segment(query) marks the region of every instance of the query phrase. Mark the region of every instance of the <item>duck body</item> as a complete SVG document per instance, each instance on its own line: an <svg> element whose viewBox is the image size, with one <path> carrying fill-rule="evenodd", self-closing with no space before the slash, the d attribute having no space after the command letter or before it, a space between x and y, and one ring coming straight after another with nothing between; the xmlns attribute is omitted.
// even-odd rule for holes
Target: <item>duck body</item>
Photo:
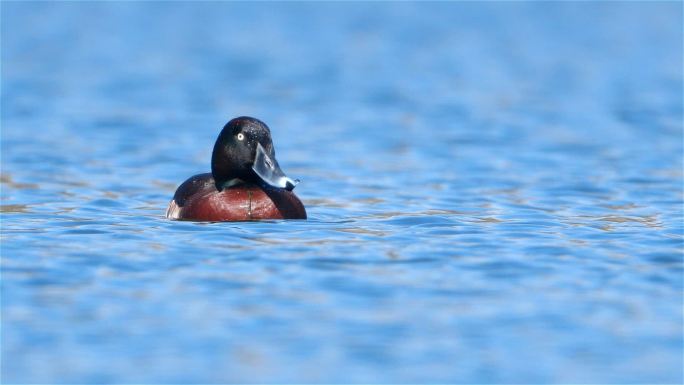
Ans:
<svg viewBox="0 0 684 385"><path fill-rule="evenodd" d="M245 221L271 219L307 219L305 207L293 192L282 189L270 188L247 183L234 186L218 191L211 173L206 173L193 176L179 186L167 210L166 215L168 219L199 221Z"/></svg>
<svg viewBox="0 0 684 385"><path fill-rule="evenodd" d="M302 203L292 190L298 182L285 176L276 160L269 129L264 123L250 117L239 117L228 122L217 139L212 156L212 172L195 175L189 178L178 187L166 211L166 217L175 220L206 221L243 221L273 219L307 219L306 211Z"/></svg>

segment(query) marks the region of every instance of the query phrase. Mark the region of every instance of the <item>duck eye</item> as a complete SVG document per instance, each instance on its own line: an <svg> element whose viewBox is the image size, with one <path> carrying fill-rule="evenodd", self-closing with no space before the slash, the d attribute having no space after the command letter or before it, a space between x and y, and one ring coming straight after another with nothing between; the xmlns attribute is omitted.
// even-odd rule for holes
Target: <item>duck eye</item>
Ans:
<svg viewBox="0 0 684 385"><path fill-rule="evenodd" d="M240 141L244 140L244 134L242 133L238 133L237 135L237 139Z"/></svg>

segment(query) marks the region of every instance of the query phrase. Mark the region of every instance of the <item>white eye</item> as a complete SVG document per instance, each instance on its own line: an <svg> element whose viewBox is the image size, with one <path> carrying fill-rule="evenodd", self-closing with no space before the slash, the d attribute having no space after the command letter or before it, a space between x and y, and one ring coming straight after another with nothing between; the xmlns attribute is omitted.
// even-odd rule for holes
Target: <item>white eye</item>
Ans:
<svg viewBox="0 0 684 385"><path fill-rule="evenodd" d="M241 141L244 139L244 134L242 133L238 133L237 138L240 142Z"/></svg>

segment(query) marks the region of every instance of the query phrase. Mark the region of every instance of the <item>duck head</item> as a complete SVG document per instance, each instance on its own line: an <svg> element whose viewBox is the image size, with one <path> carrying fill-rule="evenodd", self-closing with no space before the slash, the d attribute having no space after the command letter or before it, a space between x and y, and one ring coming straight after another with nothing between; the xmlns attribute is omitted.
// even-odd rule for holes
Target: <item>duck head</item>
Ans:
<svg viewBox="0 0 684 385"><path fill-rule="evenodd" d="M215 143L212 155L211 168L216 187L219 191L236 184L247 182L279 188L290 191L298 184L300 180L293 180L285 175L281 169L275 157L275 152L269 128L266 124L259 120L251 117L239 117L231 120L224 126Z"/></svg>

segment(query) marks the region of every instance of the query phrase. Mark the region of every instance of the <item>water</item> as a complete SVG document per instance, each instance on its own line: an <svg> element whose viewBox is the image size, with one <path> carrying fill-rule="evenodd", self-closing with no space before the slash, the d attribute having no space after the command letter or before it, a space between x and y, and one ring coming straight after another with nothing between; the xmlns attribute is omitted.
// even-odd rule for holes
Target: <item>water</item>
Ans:
<svg viewBox="0 0 684 385"><path fill-rule="evenodd" d="M682 151L682 3L256 3L60 3L2 3L2 380L7 383L198 382L590 382L595 383L682 382ZM280 164L291 177L304 181L295 190L307 207L310 220L249 223L194 223L169 221L162 217L176 186L192 174L208 171L212 143L225 121L238 115L254 115L271 125Z"/></svg>

